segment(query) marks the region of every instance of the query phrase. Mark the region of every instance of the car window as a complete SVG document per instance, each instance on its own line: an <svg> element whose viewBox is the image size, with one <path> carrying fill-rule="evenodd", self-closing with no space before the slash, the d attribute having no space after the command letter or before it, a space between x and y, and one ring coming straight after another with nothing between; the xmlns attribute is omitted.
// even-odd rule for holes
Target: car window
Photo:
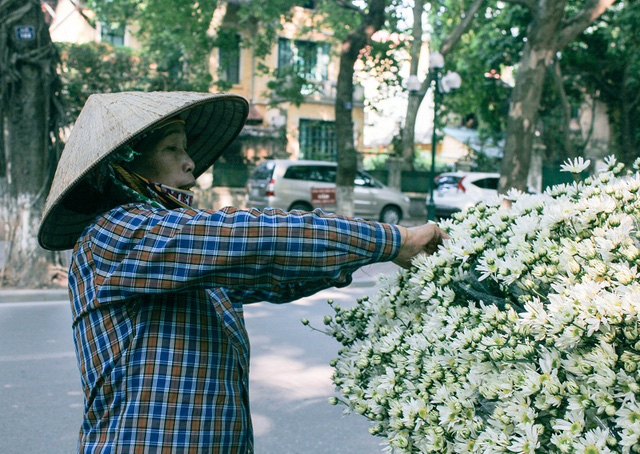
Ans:
<svg viewBox="0 0 640 454"><path fill-rule="evenodd" d="M489 178L485 178L474 181L473 184L481 188L486 189L497 190L498 188L499 178L493 177L487 177Z"/></svg>
<svg viewBox="0 0 640 454"><path fill-rule="evenodd" d="M336 180L337 168L332 166L323 166L319 168L323 180L318 180L324 182L335 183Z"/></svg>
<svg viewBox="0 0 640 454"><path fill-rule="evenodd" d="M453 186L457 186L460 181L462 180L462 176L450 175L441 175L436 178L435 182L436 184L436 189L438 189Z"/></svg>
<svg viewBox="0 0 640 454"><path fill-rule="evenodd" d="M273 171L275 167L275 163L271 161L264 161L257 166L254 170L252 174L251 178L257 180L268 180L272 178Z"/></svg>
<svg viewBox="0 0 640 454"><path fill-rule="evenodd" d="M321 182L335 182L335 176L336 172L335 167L327 166L294 165L289 167L285 173L284 178L297 180L301 180Z"/></svg>
<svg viewBox="0 0 640 454"><path fill-rule="evenodd" d="M375 180L370 176L362 172L358 171L354 180L354 185L358 186L367 187L376 187Z"/></svg>
<svg viewBox="0 0 640 454"><path fill-rule="evenodd" d="M291 166L287 168L285 173L284 178L298 180L309 180L309 167L305 166Z"/></svg>

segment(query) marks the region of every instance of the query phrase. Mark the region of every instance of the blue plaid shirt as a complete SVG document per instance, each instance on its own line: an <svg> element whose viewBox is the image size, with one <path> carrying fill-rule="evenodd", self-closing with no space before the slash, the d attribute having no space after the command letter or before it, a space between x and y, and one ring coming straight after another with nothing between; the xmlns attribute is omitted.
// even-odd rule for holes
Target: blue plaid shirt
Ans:
<svg viewBox="0 0 640 454"><path fill-rule="evenodd" d="M130 204L110 210L84 231L75 248L69 278L75 343L85 399L84 419L80 433L79 451L93 453L142 452L248 453L254 451L248 394L249 344L243 318L243 303L262 301L281 303L307 296L327 287L349 285L353 271L366 264L394 259L400 248L400 235L397 227L325 214L318 210L313 213L226 209L219 211L183 209L165 210L142 204Z"/></svg>

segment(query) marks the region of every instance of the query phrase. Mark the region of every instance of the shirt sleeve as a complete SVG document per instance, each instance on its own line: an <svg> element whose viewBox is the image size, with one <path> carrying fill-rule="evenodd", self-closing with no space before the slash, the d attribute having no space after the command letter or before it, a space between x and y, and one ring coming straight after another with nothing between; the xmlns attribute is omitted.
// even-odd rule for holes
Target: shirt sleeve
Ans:
<svg viewBox="0 0 640 454"><path fill-rule="evenodd" d="M232 297L257 298L274 302L290 301L328 287L349 285L354 270L368 264L391 260L398 255L401 235L395 226L322 213L319 209L309 213L288 213L278 210L241 210L229 207L219 211L203 210L154 210L142 204L113 209L89 228L76 247L76 273L81 274L88 272L80 268L89 266L95 269L94 282L99 303L119 301L142 294L193 290L199 288L224 287Z"/></svg>

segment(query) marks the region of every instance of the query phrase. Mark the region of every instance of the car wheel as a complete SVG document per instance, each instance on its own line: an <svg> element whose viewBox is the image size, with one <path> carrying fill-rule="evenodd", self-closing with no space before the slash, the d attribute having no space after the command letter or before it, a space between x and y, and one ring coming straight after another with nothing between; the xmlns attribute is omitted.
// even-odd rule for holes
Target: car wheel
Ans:
<svg viewBox="0 0 640 454"><path fill-rule="evenodd" d="M302 202L295 202L290 206L289 211L297 210L304 211L310 211L314 208L312 206L306 203Z"/></svg>
<svg viewBox="0 0 640 454"><path fill-rule="evenodd" d="M384 223L393 224L398 224L402 218L400 209L396 207L392 206L386 206L382 211L380 217L380 221Z"/></svg>

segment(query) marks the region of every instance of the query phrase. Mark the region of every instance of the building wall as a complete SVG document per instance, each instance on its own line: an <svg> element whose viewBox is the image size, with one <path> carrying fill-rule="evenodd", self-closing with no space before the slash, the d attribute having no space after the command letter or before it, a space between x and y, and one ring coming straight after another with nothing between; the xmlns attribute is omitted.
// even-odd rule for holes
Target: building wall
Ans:
<svg viewBox="0 0 640 454"><path fill-rule="evenodd" d="M52 41L57 42L70 42L79 44L84 43L101 41L101 24L97 23L95 27L90 24L89 20L95 20L95 13L78 2L72 2L69 0L59 0L55 8L55 13L51 21L49 29ZM141 47L134 37L135 31L135 25L127 25L125 32L124 41L124 45L134 48Z"/></svg>
<svg viewBox="0 0 640 454"><path fill-rule="evenodd" d="M97 32L95 28L91 26L87 20L70 0L60 0L55 9L55 16L53 18L49 29L52 41L57 42L65 42L84 43L98 41L100 36ZM93 19L94 15L90 10L84 10L81 12L88 17Z"/></svg>
<svg viewBox="0 0 640 454"><path fill-rule="evenodd" d="M286 139L286 154L295 160L300 157L299 126L301 119L334 121L335 88L338 75L339 59L336 52L331 52L328 68L328 80L322 83L322 93L308 96L305 102L298 106L285 101L274 108L269 106L268 87L269 77L257 73L258 60L254 55L252 47L240 47L240 72L239 83L232 86L227 92L243 96L248 99L256 113L263 119L261 126L266 128L283 127ZM328 42L331 38L331 32L326 30L317 30L303 34L299 31L311 25L313 11L294 6L291 22L283 23L283 29L279 36L287 39L323 42ZM358 87L354 96L355 101L353 113L355 146L361 151L364 147L363 133L364 129L364 107L362 90ZM224 23L233 28L236 22L235 5L220 1L212 22L212 31ZM272 69L278 68L278 48L275 42L270 54L259 62ZM212 75L217 81L220 64L217 48L211 54L209 63ZM244 43L252 43L252 34L261 32L255 29L237 29Z"/></svg>

